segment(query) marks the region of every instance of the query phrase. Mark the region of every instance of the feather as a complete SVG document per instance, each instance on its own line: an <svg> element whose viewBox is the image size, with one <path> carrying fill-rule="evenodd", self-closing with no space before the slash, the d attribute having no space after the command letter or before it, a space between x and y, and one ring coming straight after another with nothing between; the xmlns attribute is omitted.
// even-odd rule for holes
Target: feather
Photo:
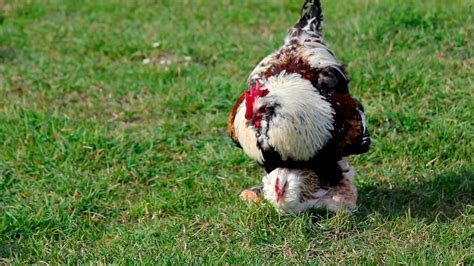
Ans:
<svg viewBox="0 0 474 266"><path fill-rule="evenodd" d="M320 33L322 32L323 17L321 5L319 0L306 0L301 9L300 18L296 24L294 28L301 28L307 31L312 31Z"/></svg>

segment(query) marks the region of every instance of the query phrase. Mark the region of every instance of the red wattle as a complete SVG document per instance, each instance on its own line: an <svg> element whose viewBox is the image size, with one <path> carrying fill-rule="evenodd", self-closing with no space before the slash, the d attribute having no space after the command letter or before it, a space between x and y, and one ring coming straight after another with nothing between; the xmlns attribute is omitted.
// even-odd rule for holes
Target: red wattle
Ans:
<svg viewBox="0 0 474 266"><path fill-rule="evenodd" d="M253 105L255 98L253 97L246 91L245 94L245 101L246 107L245 118L248 120L252 118L253 114Z"/></svg>

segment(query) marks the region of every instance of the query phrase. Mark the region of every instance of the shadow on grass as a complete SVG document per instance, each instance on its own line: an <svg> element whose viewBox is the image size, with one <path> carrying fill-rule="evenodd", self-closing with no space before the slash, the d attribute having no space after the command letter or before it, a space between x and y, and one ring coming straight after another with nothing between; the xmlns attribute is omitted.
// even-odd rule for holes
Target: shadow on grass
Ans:
<svg viewBox="0 0 474 266"><path fill-rule="evenodd" d="M396 187L389 188L382 185L367 185L358 187L359 198L357 203L360 207L357 216L365 216L374 213L379 213L385 216L393 217L396 216L405 216L409 213L413 217L426 219L428 221L448 221L457 217L463 213L466 209L466 205L474 205L474 175L472 171L462 170L456 173L447 173L421 183L403 183Z"/></svg>

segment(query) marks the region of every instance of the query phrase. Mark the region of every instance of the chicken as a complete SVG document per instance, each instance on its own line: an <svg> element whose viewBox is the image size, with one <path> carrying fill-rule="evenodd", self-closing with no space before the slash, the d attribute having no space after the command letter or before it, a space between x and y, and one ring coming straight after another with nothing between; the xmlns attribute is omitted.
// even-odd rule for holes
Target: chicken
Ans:
<svg viewBox="0 0 474 266"><path fill-rule="evenodd" d="M289 31L282 46L259 63L248 78L248 89L239 96L230 113L227 128L231 138L248 156L264 167L267 173L271 173L275 168L310 169L321 180L330 185L337 185L343 178L343 172L338 163L348 155L366 153L370 145L370 136L366 126L364 110L361 104L349 94L348 85L349 80L343 65L339 63L322 38L322 12L319 0L306 0L302 8L299 20ZM258 194L262 191L262 184L246 191Z"/></svg>
<svg viewBox="0 0 474 266"><path fill-rule="evenodd" d="M344 169L344 177L338 185L326 187L322 184L320 179L315 175L314 171L305 169L297 169L277 168L263 178L263 192L264 198L272 204L280 214L288 213L298 214L308 209L324 209L335 212L341 211L348 212L354 210L356 206L357 194L356 189L353 183L354 170L346 164L348 168Z"/></svg>

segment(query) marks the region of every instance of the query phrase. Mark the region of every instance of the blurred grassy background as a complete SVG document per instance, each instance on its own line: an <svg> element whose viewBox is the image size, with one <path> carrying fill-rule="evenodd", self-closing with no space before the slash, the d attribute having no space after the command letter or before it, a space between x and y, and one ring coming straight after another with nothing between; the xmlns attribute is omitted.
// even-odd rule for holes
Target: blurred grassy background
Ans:
<svg viewBox="0 0 474 266"><path fill-rule="evenodd" d="M5 263L157 262L300 263L310 260L331 263L371 262L396 263L473 263L474 212L473 139L473 5L471 1L379 1L375 0L323 1L326 40L341 61L346 63L351 79L351 92L365 104L374 144L370 153L350 159L358 171L359 210L355 215L307 214L300 217L279 217L269 204L242 204L237 197L241 189L259 182L264 171L230 143L225 130L227 114L238 94L244 89L247 76L259 60L279 46L288 28L296 21L302 1L179 1L4 1L0 2L0 259Z"/></svg>

